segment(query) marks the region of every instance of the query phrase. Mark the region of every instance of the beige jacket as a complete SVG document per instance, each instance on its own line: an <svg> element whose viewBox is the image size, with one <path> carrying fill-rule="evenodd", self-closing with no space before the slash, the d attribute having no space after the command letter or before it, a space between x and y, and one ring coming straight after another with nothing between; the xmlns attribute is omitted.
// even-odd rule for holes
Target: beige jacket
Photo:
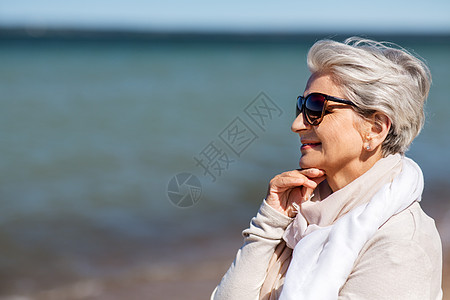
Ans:
<svg viewBox="0 0 450 300"><path fill-rule="evenodd" d="M339 293L339 299L386 299L431 300L442 299L441 281L442 271L442 248L440 238L433 220L424 213L418 202L414 202L410 207L390 218L362 248L355 262L353 270ZM239 250L233 263L211 296L213 300L231 299L242 300L256 300L260 298L269 299L266 295L268 282L274 280L266 278L270 261L272 265L275 250L282 240L284 232L293 219L283 215L267 205L264 200L256 217L253 218L248 229L244 230L244 244ZM328 197L331 192L320 188L315 191L317 200L302 205L309 223L324 225L329 224L363 201L368 201L378 187L391 180L401 169L400 156L392 156L382 160L366 173L349 185ZM284 277L280 277L275 282L270 298L276 298L281 293ZM289 259L284 258L285 262L280 273L283 274L289 263ZM289 248L282 255L290 255ZM366 189L367 182L371 182L371 187Z"/></svg>
<svg viewBox="0 0 450 300"><path fill-rule="evenodd" d="M441 281L442 271L442 251L440 238L433 220L424 213L419 204L416 202L407 209L389 219L365 245L356 260L354 268L347 281L340 291L339 300L350 299L380 299L431 300L442 299ZM276 247L281 241L285 229L292 220L276 211L264 202L255 218L251 220L250 228L244 230L244 244L239 250L233 263L211 296L211 300L255 300L259 299L260 288L264 282L269 261Z"/></svg>

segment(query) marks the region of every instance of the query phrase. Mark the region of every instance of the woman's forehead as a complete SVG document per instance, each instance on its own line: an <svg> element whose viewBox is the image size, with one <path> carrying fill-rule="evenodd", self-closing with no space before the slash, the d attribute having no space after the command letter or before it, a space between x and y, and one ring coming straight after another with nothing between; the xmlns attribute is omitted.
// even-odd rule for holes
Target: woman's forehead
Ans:
<svg viewBox="0 0 450 300"><path fill-rule="evenodd" d="M337 85L330 74L325 74L315 73L310 76L307 82L303 96L316 92L317 93L321 93L332 96L340 98L344 97L340 87Z"/></svg>

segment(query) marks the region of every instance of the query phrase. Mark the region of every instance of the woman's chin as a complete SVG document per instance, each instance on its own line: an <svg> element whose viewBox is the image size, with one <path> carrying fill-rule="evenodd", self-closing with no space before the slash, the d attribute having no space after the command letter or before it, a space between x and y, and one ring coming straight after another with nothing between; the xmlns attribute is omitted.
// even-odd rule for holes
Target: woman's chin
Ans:
<svg viewBox="0 0 450 300"><path fill-rule="evenodd" d="M302 157L299 162L299 165L301 169L316 168L317 168L317 164L314 164L314 163L307 160Z"/></svg>

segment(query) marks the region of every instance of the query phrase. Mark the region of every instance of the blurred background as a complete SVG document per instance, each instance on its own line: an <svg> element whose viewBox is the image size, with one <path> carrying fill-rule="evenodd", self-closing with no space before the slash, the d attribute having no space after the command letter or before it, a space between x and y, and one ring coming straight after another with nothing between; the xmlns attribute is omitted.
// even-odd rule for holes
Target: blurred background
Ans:
<svg viewBox="0 0 450 300"><path fill-rule="evenodd" d="M268 182L275 174L297 168L300 153L298 137L290 131L296 96L303 91L308 75L305 58L308 48L318 39L329 38L341 41L353 35L394 42L419 55L428 63L434 78L426 109L428 122L408 153L423 168L426 184L422 205L427 213L435 219L443 241L445 260L443 286L450 293L449 261L450 239L449 165L450 89L450 1L408 1L344 2L327 1L304 3L297 1L222 1L112 1L0 0L0 299L207 299L233 259L242 242L241 233L255 214L265 194ZM227 136L235 127L237 120L248 129L236 151ZM210 164L207 172L198 161L214 154L222 168ZM263 103L268 105L255 120L250 112Z"/></svg>

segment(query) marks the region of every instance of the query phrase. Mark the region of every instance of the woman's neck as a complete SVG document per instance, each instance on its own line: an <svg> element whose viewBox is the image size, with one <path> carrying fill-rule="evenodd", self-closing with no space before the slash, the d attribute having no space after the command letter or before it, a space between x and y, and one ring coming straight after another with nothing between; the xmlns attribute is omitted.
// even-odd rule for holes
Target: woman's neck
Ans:
<svg viewBox="0 0 450 300"><path fill-rule="evenodd" d="M334 193L347 185L359 177L373 167L377 161L379 161L382 157L381 152L379 153L375 153L367 157L362 157L357 161L353 162L353 163L337 169L337 171L326 171L327 182Z"/></svg>

